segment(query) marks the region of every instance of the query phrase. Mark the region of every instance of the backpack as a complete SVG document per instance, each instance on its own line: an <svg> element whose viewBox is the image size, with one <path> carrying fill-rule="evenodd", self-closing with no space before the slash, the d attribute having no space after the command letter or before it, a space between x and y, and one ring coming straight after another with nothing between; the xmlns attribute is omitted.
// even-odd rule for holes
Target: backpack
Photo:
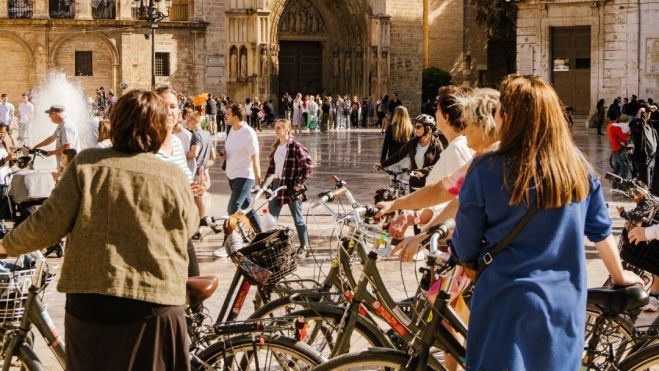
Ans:
<svg viewBox="0 0 659 371"><path fill-rule="evenodd" d="M648 161L648 162L653 159L657 151L657 134L655 130L649 123L645 122L645 123L640 119L634 119L630 125L630 129L635 126L635 131L639 134L640 138L640 154L643 154Z"/></svg>

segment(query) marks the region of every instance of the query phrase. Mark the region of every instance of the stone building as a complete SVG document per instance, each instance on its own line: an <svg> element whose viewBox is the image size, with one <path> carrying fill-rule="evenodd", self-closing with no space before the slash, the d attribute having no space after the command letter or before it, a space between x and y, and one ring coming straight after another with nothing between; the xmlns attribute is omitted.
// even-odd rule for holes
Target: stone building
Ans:
<svg viewBox="0 0 659 371"><path fill-rule="evenodd" d="M475 24L467 0L281 0L172 0L168 18L160 23L155 39L156 84L168 84L184 93L191 94L204 91L224 93L239 101L251 96L274 97L285 91L291 92L347 94L376 97L395 91L415 111L421 103L421 72L424 67L435 66L452 73L457 83L478 83L480 71L485 69L485 37ZM146 88L150 86L152 56L149 24L137 19L138 0L0 0L0 49L6 73L0 80L0 89L14 97L36 85L49 69L60 69L79 81L89 96L100 86L121 93L122 88ZM165 2L156 2L165 13Z"/></svg>
<svg viewBox="0 0 659 371"><path fill-rule="evenodd" d="M599 98L604 98L608 105L616 96L629 97L636 95L643 99L650 97L659 98L659 2L655 0L557 0L553 1L537 0L525 0L518 3L517 36L517 68L519 73L539 75L552 82L564 103L575 107L577 113L585 114L593 110Z"/></svg>

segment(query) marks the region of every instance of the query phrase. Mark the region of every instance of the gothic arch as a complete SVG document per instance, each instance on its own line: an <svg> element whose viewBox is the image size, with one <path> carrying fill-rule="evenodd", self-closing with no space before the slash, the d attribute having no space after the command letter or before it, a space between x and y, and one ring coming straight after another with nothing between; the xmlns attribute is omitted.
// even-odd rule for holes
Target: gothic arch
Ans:
<svg viewBox="0 0 659 371"><path fill-rule="evenodd" d="M24 39L12 32L6 31L0 31L0 38L7 38L15 42L22 47L28 56L29 62L31 66L34 66L36 62L35 60L34 53L28 43Z"/></svg>
<svg viewBox="0 0 659 371"><path fill-rule="evenodd" d="M10 100L14 101L20 97L20 94L29 91L34 85L36 81L36 62L33 50L27 42L21 37L12 32L4 31L0 31L0 46L5 53L12 56L12 73L4 77L3 81L2 92L9 94Z"/></svg>
<svg viewBox="0 0 659 371"><path fill-rule="evenodd" d="M59 49L66 42L78 38L84 38L86 37L94 39L101 42L105 46L112 57L112 62L113 66L119 66L119 53L114 44L104 35L100 35L96 33L81 33L73 35L64 36L56 40L52 45L50 49L48 64L52 68L55 64L55 57Z"/></svg>

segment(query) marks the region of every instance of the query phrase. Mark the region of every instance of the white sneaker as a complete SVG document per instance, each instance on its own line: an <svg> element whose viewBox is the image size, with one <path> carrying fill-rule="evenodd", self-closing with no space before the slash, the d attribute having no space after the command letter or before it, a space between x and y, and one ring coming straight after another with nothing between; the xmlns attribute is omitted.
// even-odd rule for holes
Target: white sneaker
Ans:
<svg viewBox="0 0 659 371"><path fill-rule="evenodd" d="M224 247L220 247L222 248L217 249L213 252L213 256L217 257L218 258L228 258L228 255L225 248Z"/></svg>
<svg viewBox="0 0 659 371"><path fill-rule="evenodd" d="M659 299L653 296L651 296L649 302L646 306L643 307L643 311L648 312L655 312L659 311Z"/></svg>

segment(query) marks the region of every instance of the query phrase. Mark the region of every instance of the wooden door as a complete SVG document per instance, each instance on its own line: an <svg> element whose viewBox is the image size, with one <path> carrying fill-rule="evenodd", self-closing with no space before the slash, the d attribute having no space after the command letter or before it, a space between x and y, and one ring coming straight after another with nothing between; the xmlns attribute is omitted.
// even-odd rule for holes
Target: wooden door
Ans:
<svg viewBox="0 0 659 371"><path fill-rule="evenodd" d="M550 67L552 71L552 82L563 104L574 107L576 114L588 114L590 110L591 47L591 31L589 26L580 27L559 27L551 29L552 39Z"/></svg>
<svg viewBox="0 0 659 371"><path fill-rule="evenodd" d="M280 45L279 64L280 68L279 75L279 89L280 97L285 91L294 97L298 92L304 95L311 94L319 94L323 92L323 72L322 47L319 42L281 41Z"/></svg>

